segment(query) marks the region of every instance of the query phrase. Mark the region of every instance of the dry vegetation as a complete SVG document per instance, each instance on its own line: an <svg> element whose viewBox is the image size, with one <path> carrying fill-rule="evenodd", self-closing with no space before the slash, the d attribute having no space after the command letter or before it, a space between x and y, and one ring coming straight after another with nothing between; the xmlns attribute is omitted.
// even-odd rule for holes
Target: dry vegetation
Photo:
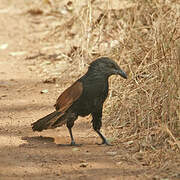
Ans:
<svg viewBox="0 0 180 180"><path fill-rule="evenodd" d="M36 7L36 10L30 8L29 13L35 16L42 14L54 18L56 23L49 25L48 33L45 33L42 41L51 42L58 45L57 56L52 58L53 63L59 61L65 61L68 67L67 73L71 72L75 79L84 71L83 67L93 59L100 56L108 56L117 61L128 74L128 80L123 80L117 76L110 79L111 86L109 98L105 105L104 112L104 119L109 130L116 142L123 142L127 148L135 154L136 159L146 165L151 165L154 167L161 167L168 171L168 163L174 160L178 163L180 162L177 158L180 148L180 5L177 0L169 0L109 1L92 0L86 1L53 1L47 0L43 2L43 6ZM77 67L79 67L79 71L77 74Z"/></svg>

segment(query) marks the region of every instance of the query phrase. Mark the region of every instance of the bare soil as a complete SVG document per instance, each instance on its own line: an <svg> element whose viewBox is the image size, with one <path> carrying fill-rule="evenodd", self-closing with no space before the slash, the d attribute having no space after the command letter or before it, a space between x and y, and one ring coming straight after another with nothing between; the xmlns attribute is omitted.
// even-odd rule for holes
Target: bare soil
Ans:
<svg viewBox="0 0 180 180"><path fill-rule="evenodd" d="M71 80L58 82L60 87L56 84L52 83L43 83L43 79L35 69L38 69L39 63L35 59L31 60L27 60L33 53L38 52L39 47L43 45L37 41L38 33L34 29L34 25L24 13L27 7L23 0L14 1L0 0L0 46L2 47L0 50L0 179L5 180L34 179L42 180L51 179L99 179L151 179L155 176L154 169L149 168L137 162L132 153L127 150L122 144L115 144L112 146L100 146L96 144L100 139L91 128L90 117L79 119L73 129L74 136L77 143L82 144L80 147L74 147L68 146L70 139L66 127L56 128L58 129L44 131L41 133L33 132L31 128L31 123L50 112L54 109L53 105L59 93L71 83ZM45 89L49 90L46 94L40 92Z"/></svg>

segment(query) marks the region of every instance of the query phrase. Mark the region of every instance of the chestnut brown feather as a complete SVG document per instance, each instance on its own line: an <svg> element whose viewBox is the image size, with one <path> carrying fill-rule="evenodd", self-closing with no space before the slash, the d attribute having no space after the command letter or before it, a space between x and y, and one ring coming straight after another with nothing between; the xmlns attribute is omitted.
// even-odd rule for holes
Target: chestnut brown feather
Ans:
<svg viewBox="0 0 180 180"><path fill-rule="evenodd" d="M58 98L55 105L54 105L57 111L62 112L66 111L73 103L74 102L81 96L83 89L82 83L77 81L78 82L76 82L71 86L64 91Z"/></svg>

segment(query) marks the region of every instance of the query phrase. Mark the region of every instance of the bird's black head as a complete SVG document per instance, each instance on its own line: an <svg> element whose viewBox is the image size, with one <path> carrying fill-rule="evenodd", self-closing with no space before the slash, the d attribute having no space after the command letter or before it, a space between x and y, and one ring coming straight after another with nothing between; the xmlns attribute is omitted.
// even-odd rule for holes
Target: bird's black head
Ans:
<svg viewBox="0 0 180 180"><path fill-rule="evenodd" d="M114 75L119 75L126 79L127 79L127 76L125 72L121 70L121 69L118 64L114 61L110 59L107 57L103 57L99 58L94 61L90 64L89 68L90 72L91 70L96 72L99 73L103 74L109 77L109 76Z"/></svg>

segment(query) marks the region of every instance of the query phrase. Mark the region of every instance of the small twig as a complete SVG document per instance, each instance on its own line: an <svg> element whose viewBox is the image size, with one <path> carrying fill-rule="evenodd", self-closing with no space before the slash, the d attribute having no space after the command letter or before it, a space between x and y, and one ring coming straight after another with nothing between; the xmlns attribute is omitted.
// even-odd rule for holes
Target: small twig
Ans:
<svg viewBox="0 0 180 180"><path fill-rule="evenodd" d="M174 141L175 143L178 147L180 150L180 141L176 140L176 139L173 135L172 133L167 126L168 125L163 125L162 130L163 128L165 132L166 131Z"/></svg>

